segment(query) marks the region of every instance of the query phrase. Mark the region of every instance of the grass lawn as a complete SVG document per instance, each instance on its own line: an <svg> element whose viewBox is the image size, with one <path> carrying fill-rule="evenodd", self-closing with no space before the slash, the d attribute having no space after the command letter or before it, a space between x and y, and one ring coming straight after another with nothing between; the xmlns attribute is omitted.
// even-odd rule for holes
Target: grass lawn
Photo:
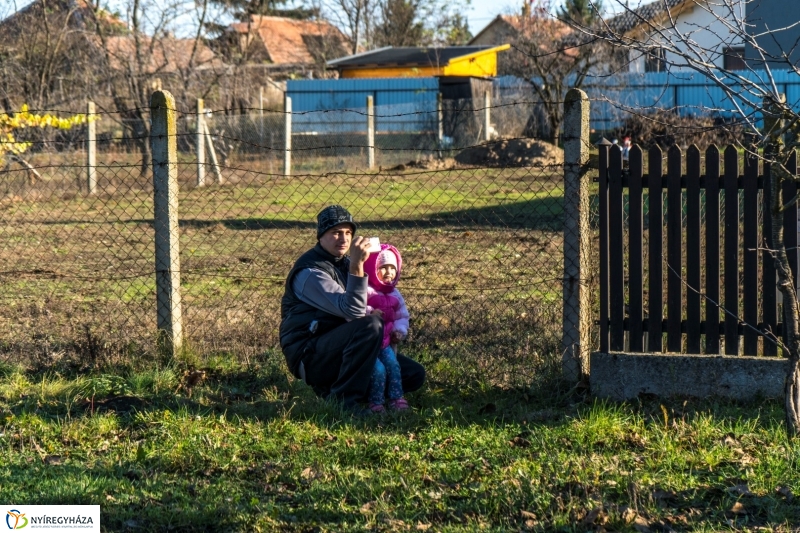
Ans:
<svg viewBox="0 0 800 533"><path fill-rule="evenodd" d="M608 404L591 400L584 391L559 382L562 263L561 177L541 169L470 170L283 177L229 168L225 185L194 189L190 165L182 165L180 223L183 302L188 351L177 360L164 360L154 350L153 218L150 182L125 165L106 169L97 197L82 196L79 173L61 175L62 167L49 168L42 183L30 185L24 176L9 177L0 207L0 279L4 290L0 316L0 502L23 504L100 504L105 531L789 531L800 522L800 444L785 442L780 404L773 402L742 405L708 402ZM281 355L274 351L283 279L294 258L313 243L314 213L332 202L346 202L361 224L361 231L398 245L404 257L403 291L412 313L412 335L404 349L429 369L428 385L409 398L415 410L407 414L355 418L320 400L286 373Z"/></svg>
<svg viewBox="0 0 800 533"><path fill-rule="evenodd" d="M786 444L778 402L766 402L744 406L710 402L609 404L593 400L557 381L558 360L544 360L531 388L503 389L476 381L456 388L434 380L410 399L415 411L408 414L354 418L315 398L303 384L288 378L279 355L267 355L246 365L219 358L205 361L205 379L189 388L184 362L146 369L113 368L78 374L68 371L31 372L6 363L0 370L0 501L24 504L100 504L105 531L790 531L800 520L799 443Z"/></svg>

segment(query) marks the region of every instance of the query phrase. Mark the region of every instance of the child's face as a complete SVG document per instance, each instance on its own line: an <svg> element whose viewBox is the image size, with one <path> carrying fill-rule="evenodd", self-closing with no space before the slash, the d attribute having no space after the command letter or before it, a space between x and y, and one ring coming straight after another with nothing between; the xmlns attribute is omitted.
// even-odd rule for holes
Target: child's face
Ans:
<svg viewBox="0 0 800 533"><path fill-rule="evenodd" d="M396 275L396 268L392 265L386 264L388 265L382 265L378 270L378 276L381 281L385 283L391 283L395 279Z"/></svg>

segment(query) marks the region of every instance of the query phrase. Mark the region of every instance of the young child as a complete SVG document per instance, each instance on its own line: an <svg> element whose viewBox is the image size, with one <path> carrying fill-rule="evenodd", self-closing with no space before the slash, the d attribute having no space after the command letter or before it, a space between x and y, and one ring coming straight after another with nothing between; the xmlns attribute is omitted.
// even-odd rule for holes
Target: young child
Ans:
<svg viewBox="0 0 800 533"><path fill-rule="evenodd" d="M396 356L396 344L408 335L409 315L403 298L396 287L402 268L402 259L399 252L393 245L381 244L381 251L372 253L363 266L368 279L368 288L367 313L382 314L384 326L383 348L376 363L369 389L369 409L373 412L384 412L384 401L388 398L388 408L395 410L404 410L410 408L403 396L400 368Z"/></svg>

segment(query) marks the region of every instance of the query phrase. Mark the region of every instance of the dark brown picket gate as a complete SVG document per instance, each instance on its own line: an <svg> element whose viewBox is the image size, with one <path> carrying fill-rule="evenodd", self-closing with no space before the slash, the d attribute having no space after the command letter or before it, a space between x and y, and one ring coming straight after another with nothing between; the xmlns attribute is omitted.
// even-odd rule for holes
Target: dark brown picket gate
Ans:
<svg viewBox="0 0 800 533"><path fill-rule="evenodd" d="M743 157L743 171L740 175L740 153L731 145L722 152L713 145L706 150L704 159L698 147L691 146L685 154L675 145L668 150L666 174L663 170L663 151L656 146L648 151L646 175L642 150L635 146L630 151L628 168L624 168L619 146L599 146L600 304L600 351L662 352L720 354L723 342L725 355L777 355L777 345L772 339L782 334L776 288L776 274L769 251L772 229L769 192L769 165L751 155ZM797 276L797 204L783 211L784 238L795 280ZM784 185L783 198L793 198L799 189L797 182ZM789 161L788 171L797 176L797 154Z"/></svg>

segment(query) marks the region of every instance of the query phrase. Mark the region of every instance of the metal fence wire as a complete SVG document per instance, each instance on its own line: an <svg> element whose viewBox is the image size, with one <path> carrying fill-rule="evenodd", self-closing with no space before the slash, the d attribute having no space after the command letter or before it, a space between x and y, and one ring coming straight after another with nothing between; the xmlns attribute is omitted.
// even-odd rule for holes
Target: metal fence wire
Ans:
<svg viewBox="0 0 800 533"><path fill-rule="evenodd" d="M375 167L368 170L362 112L356 127L338 119L326 129L304 127L292 131L292 168L284 174L285 118L283 112L237 116L213 113L205 117L213 158L205 152L205 186L198 186L197 113L177 113L181 285L185 344L197 354L255 360L280 356L278 329L285 278L297 256L315 244L316 213L334 202L348 207L359 224L359 233L397 246L404 260L399 286L411 313L410 337L402 351L425 362L434 381L460 383L477 375L500 385L527 384L545 359L560 360L563 260L563 162L552 145L545 156L479 159L474 155L509 149L515 143L534 147L532 139L467 140L460 146L442 143L435 128L378 134ZM132 135L149 124L129 125L114 115L99 115L95 193L87 186L86 129L71 131L69 139L40 138L22 157L35 172L7 157L0 171L0 275L4 303L0 308L0 358L35 365L116 363L156 354L153 179L147 137ZM484 110L469 108L459 120L479 124ZM407 110L378 109L376 113L400 122Z"/></svg>

